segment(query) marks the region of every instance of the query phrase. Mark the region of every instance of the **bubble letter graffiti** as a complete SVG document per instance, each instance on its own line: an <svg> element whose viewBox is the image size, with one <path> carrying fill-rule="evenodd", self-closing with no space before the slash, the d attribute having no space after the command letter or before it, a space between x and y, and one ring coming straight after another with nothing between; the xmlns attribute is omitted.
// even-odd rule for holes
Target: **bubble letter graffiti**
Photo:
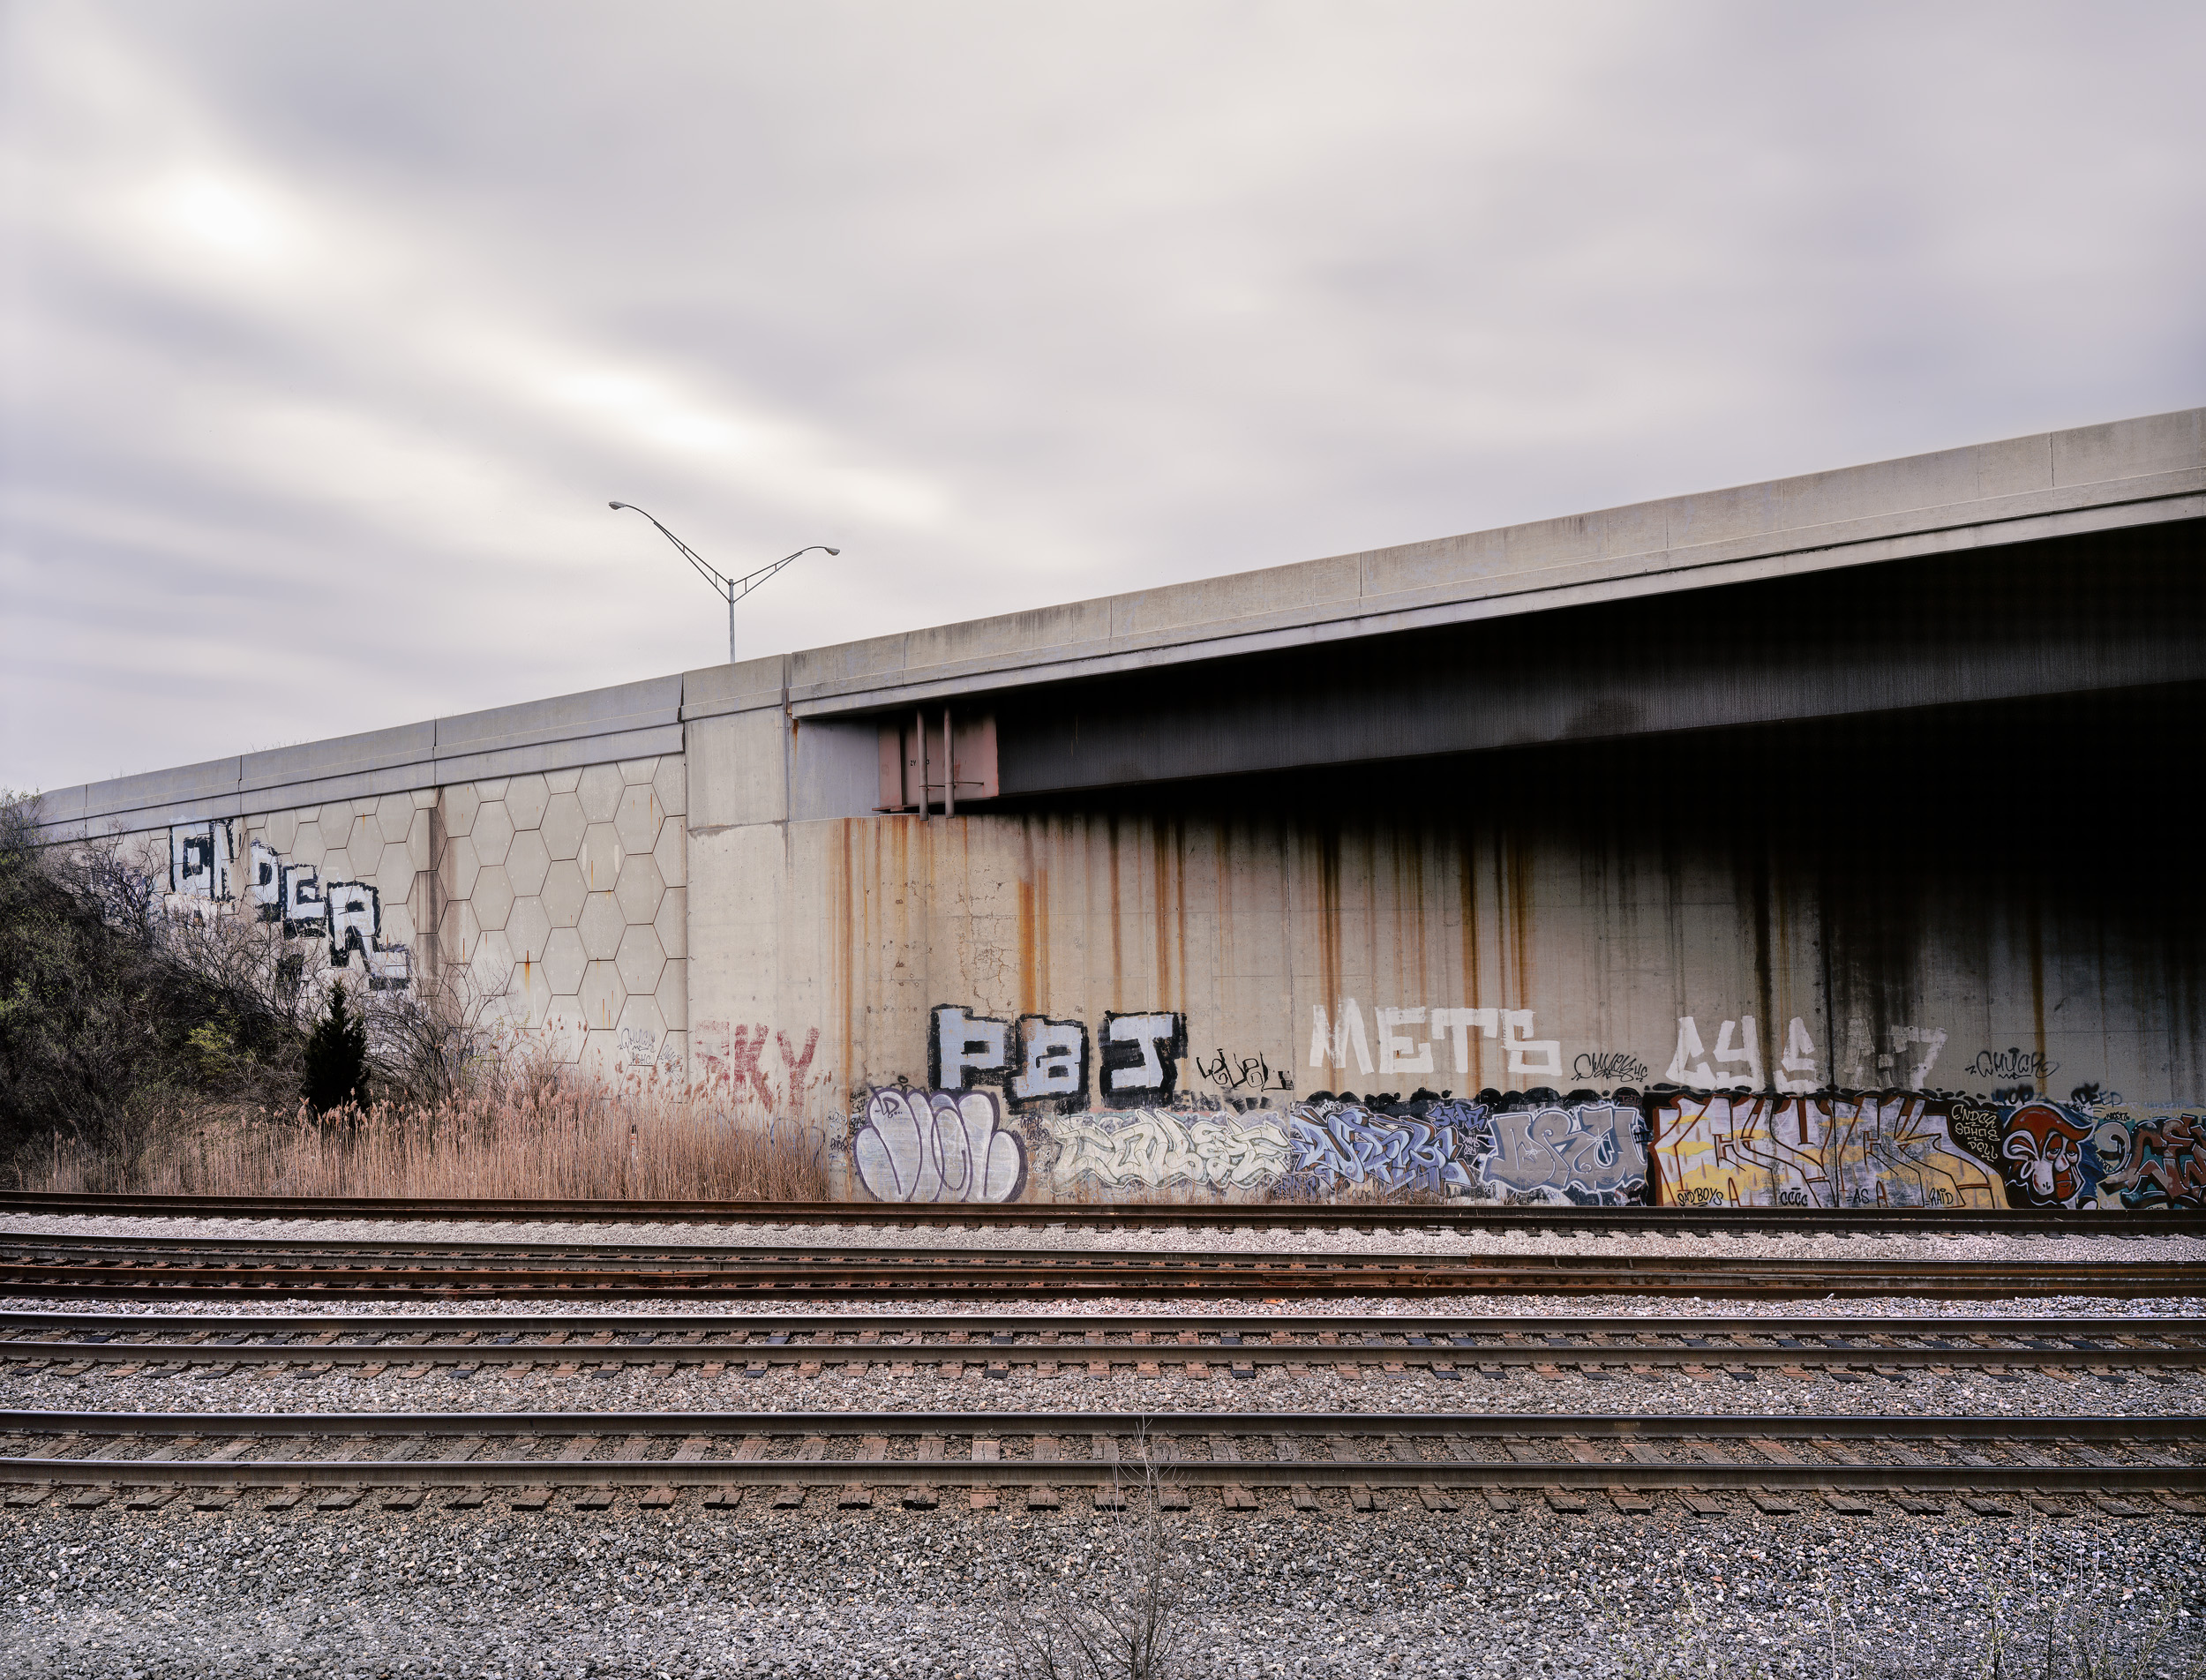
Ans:
<svg viewBox="0 0 2206 1680"><path fill-rule="evenodd" d="M1001 1202L1016 1196L1024 1184L1025 1165L1023 1144L1016 1135L1001 1129L996 1098L987 1091L953 1092L876 1089L873 1091L851 1148L860 1181L878 1199L889 1202Z"/></svg>

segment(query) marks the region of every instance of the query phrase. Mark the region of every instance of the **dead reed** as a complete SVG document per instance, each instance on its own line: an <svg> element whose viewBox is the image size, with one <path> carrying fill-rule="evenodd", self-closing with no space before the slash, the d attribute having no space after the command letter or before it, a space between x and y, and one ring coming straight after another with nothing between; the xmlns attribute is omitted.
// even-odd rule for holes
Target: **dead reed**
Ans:
<svg viewBox="0 0 2206 1680"><path fill-rule="evenodd" d="M573 1079L499 1095L461 1096L434 1104L272 1119L234 1110L167 1116L128 1158L56 1150L48 1162L23 1162L25 1189L184 1195L813 1201L829 1199L825 1141L820 1132L728 1105L710 1091L694 1096L639 1079L614 1084Z"/></svg>

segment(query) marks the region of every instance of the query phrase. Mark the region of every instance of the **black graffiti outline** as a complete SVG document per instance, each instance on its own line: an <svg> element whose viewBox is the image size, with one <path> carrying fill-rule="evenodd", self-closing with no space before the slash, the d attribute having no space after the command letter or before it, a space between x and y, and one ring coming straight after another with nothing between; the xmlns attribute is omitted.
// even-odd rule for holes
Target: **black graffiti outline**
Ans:
<svg viewBox="0 0 2206 1680"><path fill-rule="evenodd" d="M1106 1011L1101 1018L1101 1093L1107 1104L1119 1092L1151 1093L1159 1101L1168 1100L1177 1090L1179 1061L1188 1055L1187 1024L1184 1014L1170 1011ZM1163 1024L1160 1028L1138 1029L1122 1038L1114 1031L1119 1022ZM1137 1071L1150 1077L1122 1080L1114 1075Z"/></svg>
<svg viewBox="0 0 2206 1680"><path fill-rule="evenodd" d="M1649 1075L1647 1065L1630 1053L1590 1052L1579 1054L1572 1061L1572 1079L1619 1081L1637 1084L1644 1083Z"/></svg>
<svg viewBox="0 0 2206 1680"><path fill-rule="evenodd" d="M972 1014L960 1005L936 1005L930 1011L927 1049L929 1089L960 1092L984 1086L1006 1087L1009 1075L1011 1024L1009 1020ZM968 1027L976 1025L998 1029L994 1062L975 1061L967 1054L974 1048L986 1048L987 1039L973 1037L969 1031L961 1038L957 1055L958 1077L955 1083L944 1078L943 1035L946 1016L955 1015Z"/></svg>
<svg viewBox="0 0 2206 1680"><path fill-rule="evenodd" d="M2005 1050L1981 1049L1973 1061L1962 1070L1965 1075L1981 1078L2046 1080L2058 1071L2061 1064L2047 1058L2041 1053L2011 1046Z"/></svg>
<svg viewBox="0 0 2206 1680"><path fill-rule="evenodd" d="M1009 1108L1015 1113L1083 1111L1088 1106L1092 1073L1092 1039L1084 1023L1078 1020L1052 1018L1038 1013L1024 1013L1016 1017L1007 1047L1004 1084ZM1019 1093L1018 1085L1036 1067L1036 1047L1045 1031L1051 1029L1076 1033L1077 1083L1070 1091Z"/></svg>
<svg viewBox="0 0 2206 1680"><path fill-rule="evenodd" d="M1275 1074L1269 1067L1268 1059L1260 1054L1242 1056L1237 1062L1231 1061L1222 1046L1215 1050L1215 1061L1206 1061L1199 1052L1193 1058L1198 1076L1227 1093L1245 1089L1293 1091L1292 1079L1283 1071Z"/></svg>

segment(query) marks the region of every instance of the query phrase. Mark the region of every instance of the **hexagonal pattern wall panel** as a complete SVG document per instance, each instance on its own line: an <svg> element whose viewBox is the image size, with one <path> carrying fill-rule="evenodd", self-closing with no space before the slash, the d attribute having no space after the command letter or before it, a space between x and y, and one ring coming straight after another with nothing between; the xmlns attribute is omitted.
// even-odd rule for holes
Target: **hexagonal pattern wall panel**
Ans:
<svg viewBox="0 0 2206 1680"><path fill-rule="evenodd" d="M505 801L510 817L517 832L536 829L541 823L551 792L544 776L536 774L528 774L509 778Z"/></svg>
<svg viewBox="0 0 2206 1680"><path fill-rule="evenodd" d="M615 896L609 892L589 894L576 924L584 947L593 959L610 960L615 956L627 925Z"/></svg>
<svg viewBox="0 0 2206 1680"><path fill-rule="evenodd" d="M614 827L610 822L590 824L576 856L591 891L612 890L627 852Z"/></svg>
<svg viewBox="0 0 2206 1680"><path fill-rule="evenodd" d="M455 836L447 843L441 869L444 890L453 900L465 900L472 896L479 869L479 863L471 840L465 836Z"/></svg>
<svg viewBox="0 0 2206 1680"><path fill-rule="evenodd" d="M582 1018L592 1029L614 1027L626 1001L626 989L614 964L608 962L592 962L585 971L578 995Z"/></svg>
<svg viewBox="0 0 2206 1680"><path fill-rule="evenodd" d="M662 813L668 816L686 815L686 763L680 757L668 757L658 761L653 777L653 784Z"/></svg>
<svg viewBox="0 0 2206 1680"><path fill-rule="evenodd" d="M683 822L675 817L663 821L657 843L652 850L664 886L673 888L686 886L686 833Z"/></svg>
<svg viewBox="0 0 2206 1680"><path fill-rule="evenodd" d="M573 928L553 928L540 962L554 995L570 997L577 993L589 963L578 936Z"/></svg>
<svg viewBox="0 0 2206 1680"><path fill-rule="evenodd" d="M632 924L648 925L655 919L664 887L653 858L648 852L628 857L623 864L614 888L626 919Z"/></svg>
<svg viewBox="0 0 2206 1680"><path fill-rule="evenodd" d="M480 926L486 930L504 928L515 899L503 866L488 866L479 873L470 903Z"/></svg>
<svg viewBox="0 0 2206 1680"><path fill-rule="evenodd" d="M631 853L651 851L658 836L661 815L653 789L648 784L626 788L612 821L625 850Z"/></svg>
<svg viewBox="0 0 2206 1680"><path fill-rule="evenodd" d="M248 814L241 833L274 851L282 863L317 868L325 881L364 880L380 895L383 941L466 968L469 982L485 996L484 1018L502 1031L527 1031L554 1057L612 1071L681 1074L687 1042L686 768L679 755L665 755Z"/></svg>
<svg viewBox="0 0 2206 1680"><path fill-rule="evenodd" d="M410 832L414 818L414 805L406 793L395 793L385 796L376 802L376 814L385 844L393 845L403 844Z"/></svg>
<svg viewBox="0 0 2206 1680"><path fill-rule="evenodd" d="M591 822L611 822L624 789L624 783L617 766L608 764L587 767L582 773L577 790L579 799L586 814Z"/></svg>
<svg viewBox="0 0 2206 1680"><path fill-rule="evenodd" d="M573 927L577 924L589 892L576 864L567 859L551 862L539 897L553 926Z"/></svg>
<svg viewBox="0 0 2206 1680"><path fill-rule="evenodd" d="M550 856L556 859L572 859L577 857L588 822L578 798L571 792L551 794L539 829Z"/></svg>
<svg viewBox="0 0 2206 1680"><path fill-rule="evenodd" d="M443 794L444 832L452 836L464 836L470 832L480 801L479 796L472 784L460 784L446 788Z"/></svg>
<svg viewBox="0 0 2206 1680"><path fill-rule="evenodd" d="M657 991L664 964L664 956L654 930L649 926L631 926L625 930L614 957L627 987L631 994L649 994Z"/></svg>
<svg viewBox="0 0 2206 1680"><path fill-rule="evenodd" d="M687 957L686 889L673 887L664 893L654 925L664 950L672 959Z"/></svg>
<svg viewBox="0 0 2206 1680"><path fill-rule="evenodd" d="M485 866L503 862L515 829L505 806L502 801L486 801L479 808L470 836L479 859Z"/></svg>
<svg viewBox="0 0 2206 1680"><path fill-rule="evenodd" d="M539 898L529 896L516 899L505 924L506 932L518 960L540 959L544 952L552 928L551 919Z"/></svg>
<svg viewBox="0 0 2206 1680"><path fill-rule="evenodd" d="M508 848L506 858L506 871L516 894L531 896L541 890L552 861L540 834L531 829L515 834Z"/></svg>

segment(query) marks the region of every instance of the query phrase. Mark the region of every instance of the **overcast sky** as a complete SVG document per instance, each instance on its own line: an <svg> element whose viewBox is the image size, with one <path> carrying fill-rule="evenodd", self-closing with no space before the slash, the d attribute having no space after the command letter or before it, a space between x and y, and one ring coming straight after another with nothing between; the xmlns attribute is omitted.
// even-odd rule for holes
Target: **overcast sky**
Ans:
<svg viewBox="0 0 2206 1680"><path fill-rule="evenodd" d="M724 657L724 611L649 526L605 502L638 501L729 571L828 542L741 608L745 656L2206 401L2206 5L1994 4L0 4L0 147L4 147L4 457L0 459L0 786L49 787L673 671Z"/></svg>

